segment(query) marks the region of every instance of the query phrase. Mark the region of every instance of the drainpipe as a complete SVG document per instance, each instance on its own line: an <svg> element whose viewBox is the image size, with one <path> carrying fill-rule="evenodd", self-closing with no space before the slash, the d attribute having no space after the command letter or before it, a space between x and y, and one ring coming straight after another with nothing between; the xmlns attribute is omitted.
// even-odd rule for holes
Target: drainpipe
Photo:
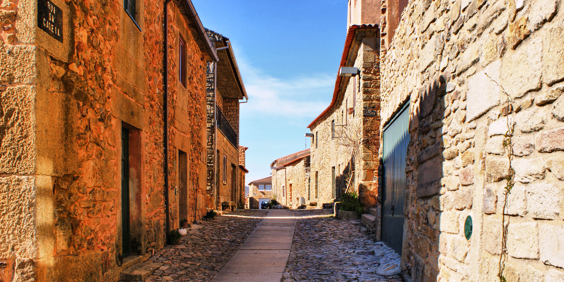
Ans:
<svg viewBox="0 0 564 282"><path fill-rule="evenodd" d="M164 103L164 132L163 136L164 148L164 184L165 210L166 221L165 223L167 236L170 230L170 226L169 219L170 221L169 208L169 176L168 172L169 158L169 149L168 132L169 128L168 119L168 55L168 14L167 9L168 5L171 0L166 0L164 3L164 57L163 55L164 75L163 79L164 87L164 91L163 95Z"/></svg>
<svg viewBox="0 0 564 282"><path fill-rule="evenodd" d="M217 66L218 66L217 62L213 62L214 68L214 91L213 89L214 95L214 104L213 108L214 114L214 155L217 156L213 159L216 164L214 166L214 176L218 179L215 179L214 184L214 209L218 211L218 199L219 185L221 176L216 174L220 164L218 160L222 159L217 152L218 128L217 130L217 72Z"/></svg>

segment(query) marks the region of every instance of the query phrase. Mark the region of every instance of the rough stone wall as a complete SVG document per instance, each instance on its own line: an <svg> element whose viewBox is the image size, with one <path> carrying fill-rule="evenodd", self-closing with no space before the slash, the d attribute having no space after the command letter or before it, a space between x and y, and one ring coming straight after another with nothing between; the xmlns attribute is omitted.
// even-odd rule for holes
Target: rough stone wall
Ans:
<svg viewBox="0 0 564 282"><path fill-rule="evenodd" d="M36 204L43 211L37 229L41 241L39 247L43 249L39 265L38 280L61 280L72 273L77 280L115 280L118 276L123 257L121 253L121 213L120 190L122 124L128 124L140 145L136 147L132 185L137 187L137 200L131 208L137 210L135 253L143 254L164 245L163 170L162 139L162 71L162 14L153 11L162 11L162 3L145 1L138 9L137 23L143 28L141 32L123 9L122 1L54 1L64 11L65 27L63 43L59 43L37 29L37 56L38 80L36 113L38 122L36 144L39 153L36 173L44 178L37 186L41 201ZM29 5L36 6L35 1L29 1ZM35 12L28 12L33 17Z"/></svg>
<svg viewBox="0 0 564 282"><path fill-rule="evenodd" d="M179 200L179 176L178 151L180 150L186 153L188 158L188 222L205 216L207 203L205 190L206 176L205 150L207 145L206 141L206 72L207 64L205 55L200 49L196 40L197 35L194 30L190 28L191 22L184 16L173 2L169 7L169 79L169 124L170 128L169 141L169 200L171 228L179 228L179 221L184 218L178 218ZM186 68L187 72L186 87L180 82L178 61L179 57L178 49L180 36L186 42Z"/></svg>
<svg viewBox="0 0 564 282"><path fill-rule="evenodd" d="M412 1L406 8L389 50L382 60L382 120L387 122L405 101L410 101L410 141L407 160L407 182L402 270L413 281L500 281L497 276L501 246L503 206L507 204L508 224L507 245L508 257L505 270L506 281L559 281L564 279L562 250L564 199L563 155L564 147L564 99L562 82L564 78L564 5L558 0L524 1L475 1ZM515 184L506 203L504 193L510 166L503 138L510 128L515 131L511 141L514 158L510 165L515 173ZM464 222L469 215L473 220L473 233L468 241L464 235Z"/></svg>
<svg viewBox="0 0 564 282"><path fill-rule="evenodd" d="M258 201L261 199L272 199L274 194L273 191L275 190L267 191L259 191L259 188L257 184L252 184L249 188L249 200L250 208L253 209L259 209L260 202Z"/></svg>
<svg viewBox="0 0 564 282"><path fill-rule="evenodd" d="M37 223L42 221L37 218L37 205L36 172L37 150L35 145L36 131L36 118L34 110L36 106L36 79L37 73L36 62L37 58L36 47L32 45L35 38L35 18L24 16L33 12L34 6L22 1L4 1L0 6L0 22L3 27L0 31L0 211L0 266L0 280L7 281L24 281L34 279L36 275L36 266L34 262L38 258L40 250L36 231Z"/></svg>
<svg viewBox="0 0 564 282"><path fill-rule="evenodd" d="M282 205L288 206L286 205L288 204L287 197L286 173L286 169L277 169L279 170L272 169L272 192L278 202Z"/></svg>
<svg viewBox="0 0 564 282"><path fill-rule="evenodd" d="M224 98L223 109L222 107L223 112L227 119L234 129L238 136L237 140L239 140L239 127L240 107L239 100L234 98Z"/></svg>
<svg viewBox="0 0 564 282"><path fill-rule="evenodd" d="M232 198L233 182L237 183L238 179L233 179L233 170L232 165L235 165L235 170L239 170L238 166L239 160L239 152L237 148L224 136L222 132L218 128L217 141L217 148L220 154L219 175L220 178L218 192L218 204L227 201L227 202L231 201L235 202L237 200ZM227 169L226 174L228 180L224 181L224 156L228 157L227 158ZM240 174L237 171L236 175Z"/></svg>
<svg viewBox="0 0 564 282"><path fill-rule="evenodd" d="M378 43L376 38L367 38L362 43L353 65L361 70L360 83L358 76L348 79L344 96L341 104L326 117L311 128L311 132L315 135L311 147L311 189L315 190L315 173L318 172L318 199L313 199L315 195L313 191L311 201L320 206L324 203L329 203L334 201L332 187L332 166L336 171L336 187L342 192L337 192L337 199L349 183L354 166L355 171L348 191L360 192L363 205L369 207L377 205L378 189L378 169L379 161L377 153L379 149L380 106L379 97L379 56L376 47ZM353 151L354 147L358 148L357 158L353 160ZM332 121L335 121L335 137L332 136Z"/></svg>

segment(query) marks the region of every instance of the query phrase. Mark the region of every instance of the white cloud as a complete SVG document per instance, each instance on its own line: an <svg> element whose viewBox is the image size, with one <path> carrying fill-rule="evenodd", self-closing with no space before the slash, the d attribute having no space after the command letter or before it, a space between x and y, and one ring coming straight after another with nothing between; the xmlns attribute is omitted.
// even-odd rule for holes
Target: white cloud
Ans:
<svg viewBox="0 0 564 282"><path fill-rule="evenodd" d="M307 77L301 76L289 79L280 79L267 74L262 70L255 67L248 63L244 55L238 52L237 57L238 65L243 78L246 90L249 97L249 102L245 107L245 111L252 113L268 113L269 115L299 117L315 117L323 111L329 104L331 100L323 101L318 100L331 99L335 82L335 78L327 74L312 74Z"/></svg>

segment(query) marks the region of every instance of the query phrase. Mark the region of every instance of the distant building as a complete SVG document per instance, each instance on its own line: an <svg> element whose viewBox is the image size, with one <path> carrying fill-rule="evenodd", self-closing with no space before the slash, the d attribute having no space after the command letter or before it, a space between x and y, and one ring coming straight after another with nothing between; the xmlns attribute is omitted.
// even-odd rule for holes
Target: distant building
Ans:
<svg viewBox="0 0 564 282"><path fill-rule="evenodd" d="M274 194L279 203L290 208L298 208L300 205L309 204L317 205L319 187L311 187L310 174L310 149L308 149L277 159L271 164Z"/></svg>
<svg viewBox="0 0 564 282"><path fill-rule="evenodd" d="M267 177L262 179L256 180L249 183L249 208L254 209L260 209L263 202L268 202L273 198L272 187L272 177Z"/></svg>

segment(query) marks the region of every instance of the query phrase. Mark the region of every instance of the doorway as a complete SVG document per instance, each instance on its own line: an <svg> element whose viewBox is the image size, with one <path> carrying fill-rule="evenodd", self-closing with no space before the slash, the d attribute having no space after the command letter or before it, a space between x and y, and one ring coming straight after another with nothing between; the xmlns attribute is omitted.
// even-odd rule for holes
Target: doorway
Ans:
<svg viewBox="0 0 564 282"><path fill-rule="evenodd" d="M142 210L141 185L141 131L124 124L122 127L121 146L122 151L121 158L121 230L122 256L125 257L135 254L141 254L143 247L143 226L141 208Z"/></svg>
<svg viewBox="0 0 564 282"><path fill-rule="evenodd" d="M382 241L400 254L402 250L404 217L404 210L406 183L406 176L405 172L406 164L407 152L409 141L409 104L404 107L400 113L396 115L390 124L384 129L383 136L384 141L383 148L384 178L383 194L382 217Z"/></svg>
<svg viewBox="0 0 564 282"><path fill-rule="evenodd" d="M178 172L179 194L179 213L178 218L180 222L184 220L188 220L188 215L189 211L188 206L188 171L187 154L184 152L179 150L178 155Z"/></svg>

